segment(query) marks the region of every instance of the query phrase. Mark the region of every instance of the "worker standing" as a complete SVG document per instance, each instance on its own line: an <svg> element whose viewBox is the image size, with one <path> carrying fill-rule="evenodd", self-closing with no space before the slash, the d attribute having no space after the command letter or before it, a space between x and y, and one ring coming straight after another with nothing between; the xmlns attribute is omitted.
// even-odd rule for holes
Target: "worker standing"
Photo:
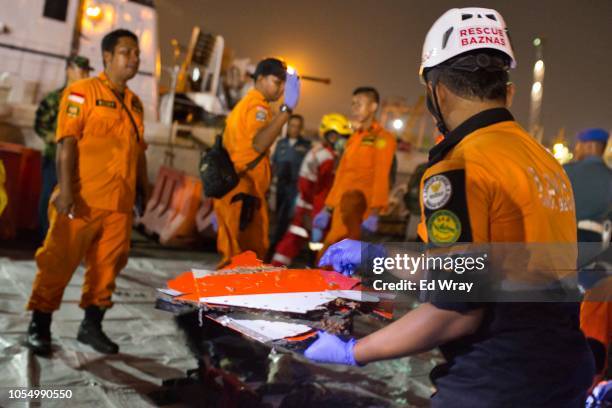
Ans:
<svg viewBox="0 0 612 408"><path fill-rule="evenodd" d="M603 129L594 128L585 130L578 134L575 149L575 161L563 166L572 184L576 205L576 214L578 225L578 242L602 242L603 222L609 219L612 213L612 170L605 163L603 157L610 133Z"/></svg>
<svg viewBox="0 0 612 408"><path fill-rule="evenodd" d="M39 202L39 217L41 240L45 237L49 226L48 213L47 214L49 200L52 192L57 183L57 177L55 161L56 146L55 137L59 107L64 89L76 81L87 78L92 69L88 58L76 55L68 58L66 66L66 77L65 84L61 87L47 94L40 103L36 111L35 116L34 131L43 141L45 146L43 153L41 174L42 172L42 183L41 194Z"/></svg>
<svg viewBox="0 0 612 408"><path fill-rule="evenodd" d="M222 257L220 266L225 265L231 257L248 250L254 251L262 260L265 256L268 248L268 215L265 195L270 185L271 176L269 155L269 150L297 105L300 92L300 82L296 74L287 72L286 64L278 59L268 58L259 62L254 73L255 86L236 106L227 118L223 139L223 145L227 150L237 172L242 174L238 185L221 199L215 199L213 203L218 225L217 248ZM273 117L269 103L278 100L284 95L284 101L279 112Z"/></svg>
<svg viewBox="0 0 612 408"><path fill-rule="evenodd" d="M578 233L578 240L581 244L580 249L579 265L586 268L582 273L587 279L581 279L585 286L598 286L601 282L588 282L596 278L603 278L601 271L589 271L588 262L609 247L610 238L610 217L612 213L612 170L606 165L603 158L610 134L603 129L594 128L582 131L578 134L574 153L576 161L564 166L574 192ZM596 382L600 379L607 365L607 358L612 337L612 302L588 301L592 298L603 300L596 292L586 291L585 300L581 306L581 328L585 334L595 358L597 375ZM604 245L594 245L600 242Z"/></svg>
<svg viewBox="0 0 612 408"><path fill-rule="evenodd" d="M321 242L323 230L312 230L312 218L321 211L328 194L333 184L336 162L344 147L347 139L352 132L350 121L343 115L336 113L331 113L323 116L319 128L319 134L321 138L321 144L316 144L306 155L301 165L299 172L298 186L299 192L296 202L296 210L288 230L276 247L276 251L272 259L272 264L276 266L289 266L294 258L298 255L305 242L310 238L313 242Z"/></svg>
<svg viewBox="0 0 612 408"><path fill-rule="evenodd" d="M360 239L362 227L371 232L376 232L378 225L378 215L387 207L390 188L390 175L396 147L396 139L375 120L380 102L380 96L376 89L371 87L359 87L353 91L351 109L353 118L357 124L355 132L349 139L337 170L333 186L325 202L325 207L314 217L313 226L322 230L330 229L324 240L324 248L345 238Z"/></svg>
<svg viewBox="0 0 612 408"><path fill-rule="evenodd" d="M133 207L137 193L143 195L145 203L149 195L143 134L143 106L140 100L125 84L137 74L140 61L138 39L132 32L120 29L109 33L101 40L104 70L99 76L75 82L64 90L60 104L56 137L57 144L58 187L53 191L49 208L50 227L42 247L35 253L38 267L27 309L33 311L28 331L27 344L38 354L48 354L51 350L50 328L52 313L59 308L64 291L80 261L84 259L86 268L80 306L86 312L78 331L77 339L103 353L118 353L119 347L102 332L102 321L105 313L112 305L111 297L115 287L115 279L128 261Z"/></svg>
<svg viewBox="0 0 612 408"><path fill-rule="evenodd" d="M430 151L428 168L421 183L421 208L426 233L422 237L432 249L463 243L538 243L575 245L576 225L571 186L561 167L548 152L516 122L508 110L513 92L508 73L515 61L504 19L496 10L481 8L450 9L438 19L427 34L423 48L420 77L427 86L428 107L445 139ZM447 362L435 368L430 375L436 391L432 398L432 407L583 407L593 372L593 360L578 323L577 303L533 302L464 302L434 297L386 327L361 339L345 341L324 332L306 351L306 356L316 361L354 365L419 353L439 346ZM360 263L364 245L370 254L382 250L378 245L345 240L330 247L321 259L321 264L332 265L338 270L352 271ZM561 267L571 269L576 258L569 257ZM547 257L549 269L558 270L555 259ZM550 182L549 189L538 189L542 180Z"/></svg>
<svg viewBox="0 0 612 408"><path fill-rule="evenodd" d="M274 152L271 159L272 163L273 175L276 179L276 204L275 208L276 216L276 223L275 230L273 234L271 247L275 246L283 236L289 224L291 215L293 211L298 192L298 180L300 167L305 156L311 146L310 141L304 138L301 134L304 126L304 118L300 115L292 113L287 124L287 136L278 141Z"/></svg>

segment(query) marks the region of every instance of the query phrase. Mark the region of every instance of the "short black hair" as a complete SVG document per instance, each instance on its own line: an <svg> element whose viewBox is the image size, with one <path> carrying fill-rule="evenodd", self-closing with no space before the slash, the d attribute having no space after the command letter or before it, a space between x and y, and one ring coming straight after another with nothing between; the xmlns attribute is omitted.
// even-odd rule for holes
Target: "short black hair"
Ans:
<svg viewBox="0 0 612 408"><path fill-rule="evenodd" d="M380 104L380 96L377 90L373 87L367 86L362 86L364 87L360 87L356 88L353 92L353 95L364 94L365 94L372 99L371 100L378 104Z"/></svg>
<svg viewBox="0 0 612 408"><path fill-rule="evenodd" d="M303 126L304 122L304 117L302 115L298 114L291 114L288 120L288 122L294 119L299 119Z"/></svg>
<svg viewBox="0 0 612 408"><path fill-rule="evenodd" d="M273 75L284 81L286 80L286 74L287 67L284 61L276 58L265 58L258 63L256 67L253 75L253 79L256 80L261 76Z"/></svg>
<svg viewBox="0 0 612 408"><path fill-rule="evenodd" d="M466 57L457 57L445 63L430 70L427 74L427 79L437 76L438 81L445 85L452 92L458 96L467 99L493 100L498 101L505 101L507 97L507 85L509 81L509 74L507 69L509 62L502 58L503 54L493 50L485 53L493 62L492 68L487 69L476 66L470 68L464 64ZM478 54L467 55L467 58L473 58L474 62L483 53L481 49ZM458 64L462 65L460 69L456 69ZM501 61L497 60L502 57ZM497 65L494 64L498 61Z"/></svg>
<svg viewBox="0 0 612 408"><path fill-rule="evenodd" d="M138 43L138 37L132 31L125 29L117 29L106 34L103 38L101 43L102 53L107 52L113 53L116 46L119 41L119 39L124 37L128 37L132 39Z"/></svg>

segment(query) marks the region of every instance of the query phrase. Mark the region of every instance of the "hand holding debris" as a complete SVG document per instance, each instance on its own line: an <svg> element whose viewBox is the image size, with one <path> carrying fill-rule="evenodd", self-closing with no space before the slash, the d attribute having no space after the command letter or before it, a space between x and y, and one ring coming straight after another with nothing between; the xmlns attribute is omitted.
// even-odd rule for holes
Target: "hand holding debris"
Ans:
<svg viewBox="0 0 612 408"><path fill-rule="evenodd" d="M357 366L358 364L355 360L353 351L356 341L353 337L345 342L338 337L330 334L324 331L318 331L318 339L306 349L304 354L306 358L316 362L322 363L339 364Z"/></svg>
<svg viewBox="0 0 612 408"><path fill-rule="evenodd" d="M351 276L360 265L365 264L371 259L375 257L386 257L386 251L382 245L377 245L349 239L345 239L329 247L320 260L318 266L324 266L331 265L335 271L343 273L346 276ZM362 254L365 255L362 260Z"/></svg>

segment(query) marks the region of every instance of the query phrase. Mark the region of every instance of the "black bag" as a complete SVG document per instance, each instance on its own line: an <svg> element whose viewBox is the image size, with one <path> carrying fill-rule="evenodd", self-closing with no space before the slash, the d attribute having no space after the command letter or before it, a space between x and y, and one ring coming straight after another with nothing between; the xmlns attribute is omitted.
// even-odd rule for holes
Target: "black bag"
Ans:
<svg viewBox="0 0 612 408"><path fill-rule="evenodd" d="M264 156L265 152L257 156L258 157L249 163L244 171L237 173L232 162L228 152L223 146L221 135L217 135L215 143L211 149L203 154L200 163L200 174L204 190L204 194L208 197L219 199L223 197L237 186L242 175L255 167Z"/></svg>

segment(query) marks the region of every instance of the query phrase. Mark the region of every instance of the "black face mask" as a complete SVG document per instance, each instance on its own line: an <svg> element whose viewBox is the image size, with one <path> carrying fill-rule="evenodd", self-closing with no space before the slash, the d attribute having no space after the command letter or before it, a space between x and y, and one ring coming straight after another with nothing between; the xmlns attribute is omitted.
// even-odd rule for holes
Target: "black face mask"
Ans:
<svg viewBox="0 0 612 408"><path fill-rule="evenodd" d="M449 133L449 131L445 123L440 110L435 89L438 82L437 75L428 74L426 77L431 75L432 92L427 91L426 102L427 108L434 118L436 122L436 125L441 134L445 136Z"/></svg>

